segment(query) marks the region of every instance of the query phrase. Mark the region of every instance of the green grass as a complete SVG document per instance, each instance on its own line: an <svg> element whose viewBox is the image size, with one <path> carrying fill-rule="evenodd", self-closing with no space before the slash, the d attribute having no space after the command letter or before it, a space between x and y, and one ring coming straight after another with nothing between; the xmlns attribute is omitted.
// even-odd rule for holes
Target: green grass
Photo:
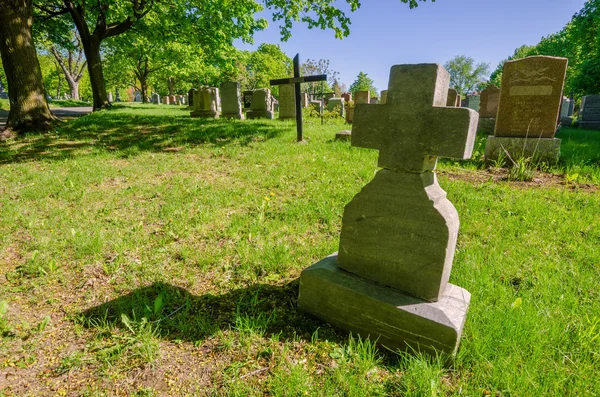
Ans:
<svg viewBox="0 0 600 397"><path fill-rule="evenodd" d="M93 103L79 100L75 100L70 99L66 100L53 100L48 102L50 108L67 107L89 107L93 106Z"/></svg>
<svg viewBox="0 0 600 397"><path fill-rule="evenodd" d="M10 108L9 104L9 100L7 99L0 99L0 110L8 110Z"/></svg>
<svg viewBox="0 0 600 397"><path fill-rule="evenodd" d="M333 141L334 133L348 127L331 119L323 126L312 118L305 126L306 144L296 144L293 122L208 120L192 119L180 108L129 104L74 120L49 135L30 135L0 147L0 300L9 306L1 317L0 371L12 374L0 393L22 395L74 394L79 395L201 395L432 396L436 395L549 396L599 395L600 308L597 284L600 274L600 241L597 133L563 130L562 163L543 175L544 183L506 182L485 170L478 157L486 139L478 137L476 159L466 162L440 161L438 179L461 216L461 227L451 281L472 292L472 302L456 363L448 367L427 358L393 354L337 330L296 310L299 271L336 250L343 207L373 176L378 152ZM569 180L566 171L579 164L580 179Z"/></svg>

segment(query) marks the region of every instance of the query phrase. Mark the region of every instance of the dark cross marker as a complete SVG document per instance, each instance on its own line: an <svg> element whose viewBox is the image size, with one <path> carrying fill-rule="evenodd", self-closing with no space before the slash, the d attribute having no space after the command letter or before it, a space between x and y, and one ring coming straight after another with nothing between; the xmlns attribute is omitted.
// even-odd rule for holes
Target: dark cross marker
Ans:
<svg viewBox="0 0 600 397"><path fill-rule="evenodd" d="M270 80L270 85L294 84L295 90L295 105L296 111L297 133L297 141L300 142L303 140L302 117L301 88L300 84L308 82L323 81L327 81L327 75L300 76L299 53L293 58L294 72L294 78L286 78Z"/></svg>

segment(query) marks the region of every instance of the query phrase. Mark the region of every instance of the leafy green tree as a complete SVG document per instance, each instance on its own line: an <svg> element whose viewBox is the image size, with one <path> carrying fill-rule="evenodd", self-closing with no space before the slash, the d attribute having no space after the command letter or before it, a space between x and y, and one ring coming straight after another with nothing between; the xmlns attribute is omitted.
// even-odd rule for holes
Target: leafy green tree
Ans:
<svg viewBox="0 0 600 397"><path fill-rule="evenodd" d="M475 64L473 58L463 55L457 55L444 64L445 69L450 73L450 87L456 89L461 96L463 96L479 87L487 78L489 71L489 63L483 63Z"/></svg>
<svg viewBox="0 0 600 397"><path fill-rule="evenodd" d="M354 81L350 87L350 92L354 93L357 91L369 91L371 97L378 96L378 92L377 88L375 88L373 84L373 79L369 78L367 74L361 71L358 75L356 80Z"/></svg>
<svg viewBox="0 0 600 397"><path fill-rule="evenodd" d="M331 68L329 60L325 59L314 60L310 59L300 65L300 71L303 76L314 75L319 75L323 74L327 75L327 81L323 85L323 90L328 91L333 91L333 86L338 77L339 73ZM301 85L302 92L315 93L321 92L322 82L316 82L314 83L305 83Z"/></svg>
<svg viewBox="0 0 600 397"><path fill-rule="evenodd" d="M263 88L270 87L270 80L292 75L292 59L287 56L281 49L279 45L271 44L261 44L258 49L250 54L246 68L245 88L250 89ZM273 89L276 94L277 90L275 85Z"/></svg>

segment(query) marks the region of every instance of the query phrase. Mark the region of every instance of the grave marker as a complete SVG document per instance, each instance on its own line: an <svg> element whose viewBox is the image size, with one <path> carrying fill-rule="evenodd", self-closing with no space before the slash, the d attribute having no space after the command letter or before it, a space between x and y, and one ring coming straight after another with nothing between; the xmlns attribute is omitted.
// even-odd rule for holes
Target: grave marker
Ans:
<svg viewBox="0 0 600 397"><path fill-rule="evenodd" d="M221 103L221 116L224 118L244 119L242 104L242 100L240 88L240 82L224 82L220 85Z"/></svg>
<svg viewBox="0 0 600 397"><path fill-rule="evenodd" d="M390 74L387 103L374 105L357 104L351 140L353 146L379 150L379 170L372 181L361 190L345 208L342 223L339 252L302 271L300 282L299 308L352 333L375 340L391 349L413 349L432 353L441 352L451 355L456 353L470 300L470 292L448 283L458 232L458 214L437 182L434 170L438 157L468 159L472 152L478 115L472 109L445 107L450 74L438 64L394 65Z"/></svg>
<svg viewBox="0 0 600 397"><path fill-rule="evenodd" d="M296 116L295 91L294 84L284 84L279 86L279 120L294 119Z"/></svg>
<svg viewBox="0 0 600 397"><path fill-rule="evenodd" d="M600 95L589 95L582 98L582 104L580 112L579 128L599 130L600 128Z"/></svg>

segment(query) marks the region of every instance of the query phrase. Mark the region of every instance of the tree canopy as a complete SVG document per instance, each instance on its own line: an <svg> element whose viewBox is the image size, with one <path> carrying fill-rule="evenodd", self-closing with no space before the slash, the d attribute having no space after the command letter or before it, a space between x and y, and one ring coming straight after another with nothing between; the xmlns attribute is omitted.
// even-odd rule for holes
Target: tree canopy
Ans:
<svg viewBox="0 0 600 397"><path fill-rule="evenodd" d="M350 87L350 91L353 93L357 91L369 91L371 97L378 96L378 91L376 87L375 89L373 79L369 78L367 74L361 71L358 75L356 80L354 81Z"/></svg>
<svg viewBox="0 0 600 397"><path fill-rule="evenodd" d="M483 63L475 64L475 62L472 58L465 55L457 55L444 64L445 69L450 73L450 87L456 89L461 96L478 89L481 84L484 83L489 72L489 64Z"/></svg>

